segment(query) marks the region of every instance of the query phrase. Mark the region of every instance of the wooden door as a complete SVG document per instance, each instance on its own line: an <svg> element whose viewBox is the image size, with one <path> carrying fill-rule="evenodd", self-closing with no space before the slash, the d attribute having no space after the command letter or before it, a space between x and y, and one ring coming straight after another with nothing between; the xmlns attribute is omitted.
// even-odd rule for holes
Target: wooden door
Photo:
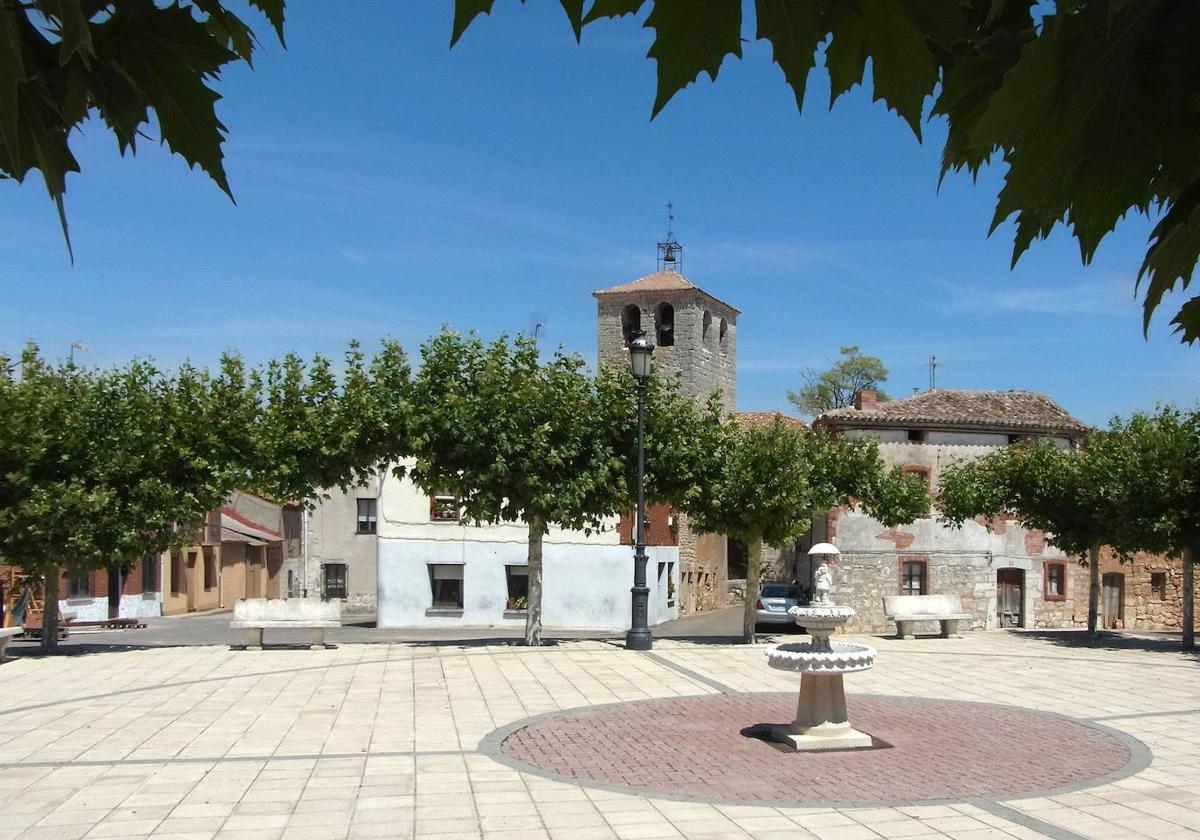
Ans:
<svg viewBox="0 0 1200 840"><path fill-rule="evenodd" d="M1010 568L997 570L997 623L999 627L1023 627L1024 579L1024 571L1020 569Z"/></svg>
<svg viewBox="0 0 1200 840"><path fill-rule="evenodd" d="M1102 627L1109 629L1123 627L1124 573L1105 573L1102 577L1101 605Z"/></svg>

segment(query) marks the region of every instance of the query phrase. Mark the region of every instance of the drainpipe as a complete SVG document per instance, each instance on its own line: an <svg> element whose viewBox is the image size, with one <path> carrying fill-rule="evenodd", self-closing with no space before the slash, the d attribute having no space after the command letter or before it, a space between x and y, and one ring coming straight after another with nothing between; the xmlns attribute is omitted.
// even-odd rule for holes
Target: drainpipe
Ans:
<svg viewBox="0 0 1200 840"><path fill-rule="evenodd" d="M302 515L302 572L301 577L302 597L308 598L307 583L309 556L309 514L307 506L303 506L301 511Z"/></svg>

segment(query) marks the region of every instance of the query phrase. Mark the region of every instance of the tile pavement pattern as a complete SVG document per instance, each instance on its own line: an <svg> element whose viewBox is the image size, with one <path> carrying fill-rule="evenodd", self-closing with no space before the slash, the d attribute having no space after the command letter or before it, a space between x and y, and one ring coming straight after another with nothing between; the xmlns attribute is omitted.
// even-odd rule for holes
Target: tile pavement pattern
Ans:
<svg viewBox="0 0 1200 840"><path fill-rule="evenodd" d="M659 642L652 657L632 654L604 641L579 641L533 650L498 645L346 644L327 651L277 650L249 653L216 646L100 652L48 660L21 659L0 665L0 840L353 840L384 837L429 840L629 840L684 837L711 840L871 840L886 838L974 840L1117 838L1124 840L1200 840L1200 661L1171 651L1082 649L1009 633L973 633L960 640L870 641L880 651L877 668L854 676L852 693L992 702L1094 720L1141 740L1153 754L1147 766L1130 776L1105 780L1073 792L871 806L820 804L731 804L599 789L510 767L479 747L490 734L531 717L585 706L735 692L795 692L797 676L768 669L760 646ZM1026 744L1031 768L1044 754L1037 744Z"/></svg>
<svg viewBox="0 0 1200 840"><path fill-rule="evenodd" d="M571 779L596 781L644 793L667 793L727 800L818 802L911 801L1015 795L1076 784L1118 771L1131 760L1130 748L1112 735L1061 716L1001 705L878 695L847 696L850 718L856 727L891 747L818 753L785 751L760 736L754 724L788 723L795 715L795 693L751 693L647 700L552 716L521 728L504 740L502 751L516 759Z"/></svg>

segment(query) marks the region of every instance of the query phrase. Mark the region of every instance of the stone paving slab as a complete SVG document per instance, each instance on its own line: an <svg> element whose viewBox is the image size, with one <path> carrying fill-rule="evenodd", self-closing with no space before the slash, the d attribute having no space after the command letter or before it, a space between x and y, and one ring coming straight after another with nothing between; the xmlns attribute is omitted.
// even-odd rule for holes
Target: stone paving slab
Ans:
<svg viewBox="0 0 1200 840"><path fill-rule="evenodd" d="M733 696L741 692L795 692L799 677L768 669L760 646L659 642L652 656L630 653L607 641L578 641L535 650L496 645L347 644L327 651L282 650L247 653L220 647L160 648L47 659L24 658L0 665L0 840L109 837L274 840L309 838L441 838L577 840L667 837L849 840L884 837L943 838L1200 838L1200 667L1196 658L1160 651L1092 650L1003 633L977 633L958 640L870 641L880 652L877 668L846 678L850 693L990 702L1095 721L1142 741L1152 756L1142 771L1069 793L886 806L740 805L595 789L509 767L478 749L489 734L530 717L580 707L664 698ZM1039 743L1021 743L1034 765L1043 751Z"/></svg>

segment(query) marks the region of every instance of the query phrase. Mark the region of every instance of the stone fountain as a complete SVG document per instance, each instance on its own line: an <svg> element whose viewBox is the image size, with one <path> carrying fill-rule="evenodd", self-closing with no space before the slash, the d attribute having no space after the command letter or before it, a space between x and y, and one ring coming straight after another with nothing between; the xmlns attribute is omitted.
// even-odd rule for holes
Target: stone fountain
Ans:
<svg viewBox="0 0 1200 840"><path fill-rule="evenodd" d="M820 543L808 551L810 556L822 556L822 561L814 576L814 595L810 605L792 607L788 612L797 624L803 626L813 639L810 643L786 643L770 647L766 651L769 665L774 669L801 672L801 684L796 717L792 724L773 727L771 734L772 739L791 745L796 750L854 749L872 746L872 737L855 729L849 724L843 685L843 675L873 668L876 651L869 646L842 642L831 642L830 636L856 614L853 608L835 605L830 598L832 579L828 563L841 552L830 543Z"/></svg>

